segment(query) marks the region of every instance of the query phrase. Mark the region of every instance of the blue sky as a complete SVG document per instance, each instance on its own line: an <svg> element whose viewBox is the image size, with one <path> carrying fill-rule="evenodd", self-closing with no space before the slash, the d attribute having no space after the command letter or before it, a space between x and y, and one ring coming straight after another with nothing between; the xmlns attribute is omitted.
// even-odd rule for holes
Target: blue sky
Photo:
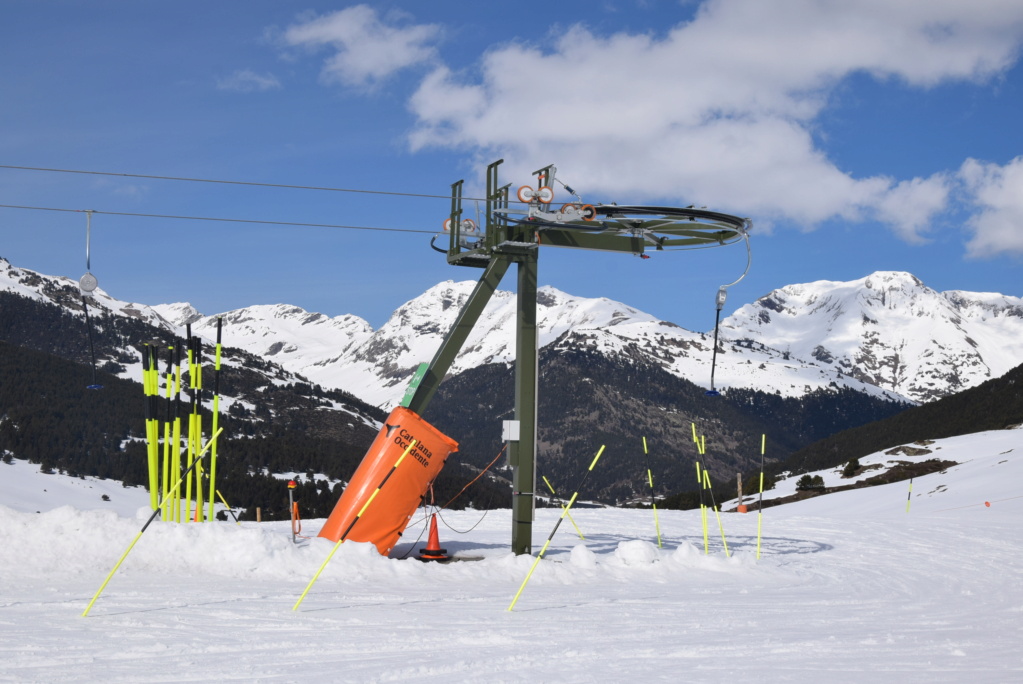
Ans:
<svg viewBox="0 0 1023 684"><path fill-rule="evenodd" d="M627 1L534 3L374 2L59 2L11 0L0 5L0 165L446 195L452 182L465 178L468 196L478 196L486 163L504 157L501 179L517 186L531 181L530 171L549 164L590 203L697 205L753 218L753 266L747 278L731 290L726 312L789 283L860 278L878 270L908 270L936 290L960 289L1023 296L1023 4L1015 0L900 0L720 0L704 2ZM450 266L427 246L448 212L448 200L199 183L0 168L0 205L397 228L427 233L357 231L94 214L91 270L114 297L146 303L189 301L207 315L252 304L284 302L332 315L355 313L377 327L400 305L439 281L477 279L479 270ZM696 331L713 327L715 291L742 273L746 252L738 245L725 249L657 254L650 260L554 248L541 251L540 280L572 294L617 299ZM85 214L0 208L0 254L18 266L77 278L85 271Z"/></svg>

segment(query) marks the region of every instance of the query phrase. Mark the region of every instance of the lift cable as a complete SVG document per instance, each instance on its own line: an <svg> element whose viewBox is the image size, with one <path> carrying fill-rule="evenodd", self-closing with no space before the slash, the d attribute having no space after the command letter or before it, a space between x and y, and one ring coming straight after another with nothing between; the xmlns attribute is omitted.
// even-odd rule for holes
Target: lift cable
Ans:
<svg viewBox="0 0 1023 684"><path fill-rule="evenodd" d="M441 195L403 192L301 185L199 178L110 172L9 165L0 165L0 169L23 170L75 174L109 176L131 178L193 182L277 188L352 193L450 200L450 195ZM468 200L479 201L487 201L482 198L463 198Z"/></svg>
<svg viewBox="0 0 1023 684"><path fill-rule="evenodd" d="M193 216L95 210L88 210L94 214L134 217L235 223L298 227L307 228L324 228L424 234L433 235L436 231L427 230L332 224L261 220L218 217ZM86 210L22 205L0 204L0 208L76 213L80 213Z"/></svg>

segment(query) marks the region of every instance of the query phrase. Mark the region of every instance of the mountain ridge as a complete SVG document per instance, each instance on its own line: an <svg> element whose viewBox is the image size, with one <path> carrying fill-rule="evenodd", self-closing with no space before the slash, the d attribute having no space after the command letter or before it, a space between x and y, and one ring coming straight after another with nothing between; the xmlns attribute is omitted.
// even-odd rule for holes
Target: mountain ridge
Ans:
<svg viewBox="0 0 1023 684"><path fill-rule="evenodd" d="M593 439L611 440L624 459L599 487L604 498L627 502L636 492L634 443L646 435L663 460L657 466L670 477L659 486L678 489L689 478L690 422L698 422L710 445L705 465L716 478L747 467L762 433L783 430L785 438L772 438L775 460L824 435L904 410L900 395L852 377L854 370L819 358L799 359L788 349L774 349L732 325L718 346L718 387L727 390L719 400L709 398L689 378L707 381L713 341L707 333L696 333L607 298L583 299L546 286L538 294L538 322L542 347L540 453L548 472L564 479L579 453L594 450ZM269 373L265 380L249 375L249 400L236 400L227 408L245 416L310 427L317 421L294 412L302 405L329 412L344 408L322 388L334 387L324 371L334 371L334 382L357 393L368 388L391 404L395 393L403 393L411 369L432 357L475 283L445 281L402 306L376 331L356 316L329 317L286 304L252 306L221 314L225 348L238 350L224 359ZM464 443L463 462L476 468L491 460L501 444L494 430L508 415L516 296L498 290L426 415ZM187 303L149 306L121 302L100 291L90 303L104 368L133 381L142 375L137 351L125 345L127 324L153 326L153 332L136 331L130 339L172 338L186 326L208 340L214 337L218 316L204 316ZM83 301L74 281L14 268L4 261L0 265L0 295L9 290L45 306L59 307L63 328L74 328L83 348L72 356L85 362ZM1016 299L992 295L977 298L956 290L955 300L982 320L994 315L1000 325L1014 333ZM899 291L910 300L927 303L927 291L907 274ZM874 308L897 304L888 288L881 302L875 288L862 288ZM834 318L841 307L818 291L815 301ZM122 345L112 350L101 342L116 332ZM26 308L23 317L27 322L34 315ZM994 329L991 339L1007 333Z"/></svg>
<svg viewBox="0 0 1023 684"><path fill-rule="evenodd" d="M825 281L782 287L738 309L722 321L715 379L717 388L769 389L787 396L798 396L825 387L846 387L895 399L927 402L972 386L1012 369L1014 359L1023 358L1023 299L994 293L972 293L961 290L938 293L907 272L881 271L851 282ZM232 343L258 353L267 353L284 366L325 386L349 387L364 400L385 408L397 403L418 363L429 361L476 283L447 281L433 287L401 306L377 331L354 315L331 318L286 305L251 307L221 314L227 320L240 317L248 321L248 339L225 331ZM545 285L539 289L537 321L541 348L552 343L586 345L605 354L644 358L708 388L713 341L707 333L690 331L608 298L583 299ZM511 363L514 359L514 294L498 289L450 370L450 375L487 363ZM331 342L301 336L303 325L328 323L340 329ZM175 314L175 305L156 305L153 309L179 326L185 318ZM197 330L210 329L216 317L189 314Z"/></svg>
<svg viewBox="0 0 1023 684"><path fill-rule="evenodd" d="M917 277L905 272L881 271L857 280L845 282L825 281L782 287L737 310L722 323L723 329L804 359L811 358L823 365L837 368L867 383L887 388L922 403L978 385L1013 368L1023 356L1023 299L992 293L970 293L959 290L939 293L925 286Z"/></svg>
<svg viewBox="0 0 1023 684"><path fill-rule="evenodd" d="M757 389L795 397L826 387L845 387L891 399L926 403L1007 373L1023 355L1023 299L996 293L936 292L907 271L879 271L854 281L822 281L784 286L738 308L721 323L715 370L716 389ZM344 390L377 407L387 409L398 403L416 367L432 358L476 283L450 280L438 284L400 306L378 330L352 313L331 317L288 304L257 305L206 316L187 303L147 305L118 300L98 288L90 299L91 307L143 321L181 337L187 325L195 334L213 340L218 319L222 322L224 344L255 354L321 386ZM537 323L541 348L551 344L585 347L600 354L652 361L671 373L709 388L713 339L706 333L690 331L623 303L605 298L580 298L545 285L538 290ZM498 289L448 372L451 376L482 364L514 362L515 294ZM75 280L17 268L0 257L0 289L64 306L75 315L83 309ZM133 377L134 369L126 368L122 377Z"/></svg>

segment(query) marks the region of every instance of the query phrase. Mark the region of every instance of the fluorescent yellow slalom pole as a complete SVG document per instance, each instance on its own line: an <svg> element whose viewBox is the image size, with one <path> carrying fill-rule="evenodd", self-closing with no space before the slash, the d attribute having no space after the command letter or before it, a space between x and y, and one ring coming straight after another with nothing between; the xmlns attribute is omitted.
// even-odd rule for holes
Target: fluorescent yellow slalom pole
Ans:
<svg viewBox="0 0 1023 684"><path fill-rule="evenodd" d="M756 557L759 561L761 552L762 526L762 498L761 500L761 506L758 512L757 542L757 548ZM760 477L760 484L761 498L762 496L764 476L762 471Z"/></svg>
<svg viewBox="0 0 1023 684"><path fill-rule="evenodd" d="M518 591L506 611L512 611L533 573L539 562L542 558L562 521L568 514L571 507L577 499L579 492L586 478L595 466L606 446L602 445L590 465L572 496L564 507L562 513L545 543L535 560Z"/></svg>
<svg viewBox="0 0 1023 684"><path fill-rule="evenodd" d="M574 527L580 539L586 540L583 534L570 514L568 514L568 518ZM548 488L555 497L558 495L552 485L546 477L547 476L542 476L542 478L546 484ZM564 503L561 506L564 511L565 508Z"/></svg>
<svg viewBox="0 0 1023 684"><path fill-rule="evenodd" d="M161 494L160 475L160 466L159 461L160 449L159 386L159 347L151 346L150 351L152 356L151 369L151 394L153 426L153 440L149 459L151 470L151 481L155 488L155 492L151 493L151 499L154 494L158 502Z"/></svg>
<svg viewBox="0 0 1023 684"><path fill-rule="evenodd" d="M220 499L236 522L239 526L241 524L237 517L228 503L219 490L216 490L216 494Z"/></svg>
<svg viewBox="0 0 1023 684"><path fill-rule="evenodd" d="M698 484L700 496L700 502L701 518L705 555L709 555L709 546L708 519L704 496L705 486L699 458L695 462L696 467ZM705 440L701 444L701 439L696 435L695 423L691 423L693 430L693 439L696 444L699 456L702 457L705 452Z"/></svg>
<svg viewBox="0 0 1023 684"><path fill-rule="evenodd" d="M712 507L717 519L726 557L730 557L730 553L728 547L719 511L713 498L713 494L708 472L704 469L704 475L706 483L706 487L710 492L712 500Z"/></svg>
<svg viewBox="0 0 1023 684"><path fill-rule="evenodd" d="M709 555L708 525L706 508L704 500L704 492L703 477L701 472L700 459L698 458L695 463L696 467L698 487L700 495L700 506L702 529L703 534L705 555ZM691 422L693 440L696 445L699 457L703 457L704 449L701 445L701 441L697 434L695 422Z"/></svg>
<svg viewBox="0 0 1023 684"><path fill-rule="evenodd" d="M642 438L644 453L647 460L647 473L651 496L651 502L654 518L658 547L662 549L662 540L659 525L658 514L656 506L655 494L652 473L649 466L647 442L645 436Z"/></svg>
<svg viewBox="0 0 1023 684"><path fill-rule="evenodd" d="M908 514L910 510L912 491L913 477L911 476L909 483L909 492L907 498L906 513Z"/></svg>
<svg viewBox="0 0 1023 684"><path fill-rule="evenodd" d="M141 529L135 536L128 547L121 556L91 600L82 614L82 617L87 617L91 609L115 573L138 541L142 535L160 512L169 499L164 499L150 517ZM220 433L216 432L200 453L196 461L197 464L205 453L216 440ZM180 488L183 479L179 479L174 486L174 489ZM188 477L190 473L186 472L183 477Z"/></svg>
<svg viewBox="0 0 1023 684"><path fill-rule="evenodd" d="M703 536L704 543L705 555L709 555L708 521L706 507L704 501L704 492L705 488L701 471L700 462L697 460L696 465L697 477L699 482L701 519Z"/></svg>
<svg viewBox="0 0 1023 684"><path fill-rule="evenodd" d="M187 357L189 369L189 388L191 392L191 410L188 416L187 457L187 471L191 471L193 466L196 447L195 439L196 435L195 422L195 381L194 342L191 332L190 325L186 325L187 345ZM185 484L185 522L191 522L192 516L192 479L189 477Z"/></svg>
<svg viewBox="0 0 1023 684"><path fill-rule="evenodd" d="M175 365L174 392L172 448L172 479L177 482L181 477L182 470L181 449L181 403L180 399L181 381L181 353L182 341L176 337L175 344ZM178 488L171 495L173 499L173 510L171 520L180 523L181 519L181 492Z"/></svg>
<svg viewBox="0 0 1023 684"><path fill-rule="evenodd" d="M159 480L158 471L159 433L158 420L155 414L157 410L155 399L158 395L158 379L155 367L156 362L154 349L149 343L145 343L143 354L144 365L143 369L144 377L145 408L147 443L147 464L151 510L158 510L159 488Z"/></svg>
<svg viewBox="0 0 1023 684"><path fill-rule="evenodd" d="M185 483L184 522L191 522L192 518L192 483L191 472L195 463L195 417L193 412L188 415L188 431L187 442L186 471L190 473Z"/></svg>
<svg viewBox="0 0 1023 684"><path fill-rule="evenodd" d="M762 511L762 507L764 484L764 458L766 442L766 435L762 433L761 456L761 466L759 488L758 522L757 535L757 548L756 557L759 561L761 549Z"/></svg>
<svg viewBox="0 0 1023 684"><path fill-rule="evenodd" d="M704 542L705 555L709 554L709 546L706 509L704 501L704 492L703 477L701 471L700 460L698 457L695 462L697 476L698 488L700 495L700 505L701 519ZM691 422L693 440L696 445L699 457L702 457L704 452L696 430L695 422Z"/></svg>
<svg viewBox="0 0 1023 684"><path fill-rule="evenodd" d="M194 339L196 348L195 356L196 374L196 400L195 404L196 424L196 450L202 442L202 394L203 390L202 375L202 339L197 335ZM194 522L203 522L204 511L203 500L203 467L200 463L195 470L195 483L196 505Z"/></svg>
<svg viewBox="0 0 1023 684"><path fill-rule="evenodd" d="M162 483L161 494L162 501L169 497L171 470L170 464L171 458L171 397L173 386L172 367L174 346L169 346L165 377L166 391L166 400L165 419L163 427L163 445L162 454L163 460L161 472ZM164 505L162 509L162 521L168 521L172 513L171 507Z"/></svg>
<svg viewBox="0 0 1023 684"><path fill-rule="evenodd" d="M293 607L293 611L297 610L310 590L337 550L344 542L348 535L376 497L383 487L417 443L417 440L413 439L374 491L342 534L312 578Z"/></svg>
<svg viewBox="0 0 1023 684"><path fill-rule="evenodd" d="M214 375L214 390L212 410L212 430L217 431L219 422L219 386L221 366L221 339L222 317L218 316L217 321L217 332L215 352ZM208 520L213 521L215 517L214 513L216 485L215 485L217 466L217 448L215 444L211 452L210 463L208 505Z"/></svg>

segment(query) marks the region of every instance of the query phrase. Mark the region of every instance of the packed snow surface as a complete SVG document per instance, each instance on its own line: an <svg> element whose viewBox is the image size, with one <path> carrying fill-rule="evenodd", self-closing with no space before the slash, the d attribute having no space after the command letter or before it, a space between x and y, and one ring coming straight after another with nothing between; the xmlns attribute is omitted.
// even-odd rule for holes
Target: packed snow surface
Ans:
<svg viewBox="0 0 1023 684"><path fill-rule="evenodd" d="M709 553L705 553L700 511L658 511L662 545L658 548L652 510L573 508L571 514L586 540L568 523L561 525L512 612L507 609L536 559L509 553L509 510L444 512L439 539L449 553L483 560L440 565L397 558L424 546L412 541L427 528L419 515L390 559L365 544L343 544L297 610L293 606L334 545L316 537L294 545L289 523L152 524L139 540L86 618L86 606L146 520L144 493L133 489L99 489L95 481L66 491L60 475L40 475L23 463L0 467L0 681L33 682L328 682L539 682L650 681L733 682L738 677L770 682L1023 682L1023 529L1018 484L1023 476L1023 430L990 432L933 443L934 455L960 464L914 481L908 514L906 482L835 494L746 514L720 514L730 554L726 556L716 515L709 514ZM561 515L557 509L540 509L533 529L536 553ZM57 505L52 488L62 491L71 505ZM306 521L303 534L315 534L321 521ZM761 555L757 560L758 523L762 524ZM102 509L107 504L140 509Z"/></svg>

